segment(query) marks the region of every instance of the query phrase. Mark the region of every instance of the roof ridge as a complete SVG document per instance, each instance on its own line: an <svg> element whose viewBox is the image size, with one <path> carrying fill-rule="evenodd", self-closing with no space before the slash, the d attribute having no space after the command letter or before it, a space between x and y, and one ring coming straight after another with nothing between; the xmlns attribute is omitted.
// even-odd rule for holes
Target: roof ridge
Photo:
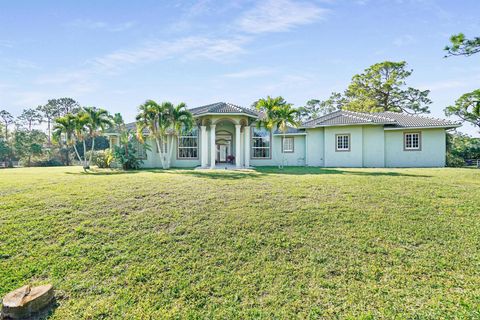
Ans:
<svg viewBox="0 0 480 320"><path fill-rule="evenodd" d="M446 119L437 118L435 117L426 116L423 114L411 114L404 112L400 112L398 113L390 111L384 111L384 113L397 114L403 115L404 116L420 118L437 121L450 123L451 124L460 124L460 122L458 121L454 121Z"/></svg>

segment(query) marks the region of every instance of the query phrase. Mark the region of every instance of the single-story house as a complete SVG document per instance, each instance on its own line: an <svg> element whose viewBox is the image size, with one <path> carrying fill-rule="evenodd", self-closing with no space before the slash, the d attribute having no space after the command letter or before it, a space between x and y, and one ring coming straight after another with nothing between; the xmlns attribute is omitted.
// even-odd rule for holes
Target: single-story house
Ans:
<svg viewBox="0 0 480 320"><path fill-rule="evenodd" d="M237 168L244 168L259 166L279 166L360 167L444 167L446 160L446 131L460 126L459 123L429 117L390 112L372 113L363 113L348 111L337 111L306 122L297 128L289 128L285 134L280 132L257 127L257 121L262 115L257 111L228 103L221 102L190 109L198 125L191 130L174 139L171 163L171 167L198 167L207 168L224 167L229 163ZM139 153L143 160L143 167L150 168L161 167L160 156L154 141L147 140L151 147L146 150L139 145ZM111 146L118 143L118 133L109 133ZM126 126L135 131L135 122Z"/></svg>

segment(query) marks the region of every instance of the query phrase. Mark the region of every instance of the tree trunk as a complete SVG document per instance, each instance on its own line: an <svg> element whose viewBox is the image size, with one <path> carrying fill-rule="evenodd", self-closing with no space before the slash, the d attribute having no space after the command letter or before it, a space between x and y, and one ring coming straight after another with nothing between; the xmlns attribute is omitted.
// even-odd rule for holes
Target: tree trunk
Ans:
<svg viewBox="0 0 480 320"><path fill-rule="evenodd" d="M47 120L48 137L48 145L51 146L51 122L49 117Z"/></svg>
<svg viewBox="0 0 480 320"><path fill-rule="evenodd" d="M82 160L80 156L76 147L76 144L73 145L73 146L76 154L80 162L82 162Z"/></svg>
<svg viewBox="0 0 480 320"><path fill-rule="evenodd" d="M83 146L84 152L83 156L84 156L83 166L84 170L88 169L87 156L86 151L87 153L85 138L83 141Z"/></svg>
<svg viewBox="0 0 480 320"><path fill-rule="evenodd" d="M89 159L89 164L91 164L94 150L95 141L95 137L92 137L92 144L91 153Z"/></svg>
<svg viewBox="0 0 480 320"><path fill-rule="evenodd" d="M173 150L173 143L174 137L173 134L170 138L171 142L169 146L167 144L168 154L167 163L167 167L170 168L170 164Z"/></svg>
<svg viewBox="0 0 480 320"><path fill-rule="evenodd" d="M160 159L162 166L163 169L166 169L166 166L164 157L164 153L161 147L160 148L160 143L158 138L156 137L155 139L157 147L159 151Z"/></svg>

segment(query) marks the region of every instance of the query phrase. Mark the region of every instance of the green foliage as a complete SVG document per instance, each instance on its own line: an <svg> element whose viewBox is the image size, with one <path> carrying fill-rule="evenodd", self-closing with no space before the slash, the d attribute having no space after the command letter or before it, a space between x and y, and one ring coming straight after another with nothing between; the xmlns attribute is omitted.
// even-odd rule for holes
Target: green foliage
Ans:
<svg viewBox="0 0 480 320"><path fill-rule="evenodd" d="M185 170L157 170L121 171L96 169L86 173L78 167L0 170L0 296L27 283L34 285L52 283L57 293L57 306L48 320L93 319L318 319L480 319L479 287L480 170L449 168L368 169L286 168L281 171L274 168L260 168L255 172Z"/></svg>
<svg viewBox="0 0 480 320"><path fill-rule="evenodd" d="M476 37L472 39L467 39L463 33L458 33L460 34L452 35L450 38L451 45L445 47L444 50L447 51L447 55L444 57L453 56L469 56L474 54L480 52L480 37Z"/></svg>
<svg viewBox="0 0 480 320"><path fill-rule="evenodd" d="M6 141L2 139L0 139L0 162L6 161L10 159L12 152L11 148L10 147Z"/></svg>
<svg viewBox="0 0 480 320"><path fill-rule="evenodd" d="M95 151L94 150L92 160L94 164L100 168L110 168L111 165L114 160L114 155L112 150L107 148L108 149L103 150Z"/></svg>
<svg viewBox="0 0 480 320"><path fill-rule="evenodd" d="M165 169L170 167L170 161L173 150L173 141L174 137L178 136L182 130L188 130L194 125L193 116L187 108L185 103L181 103L176 106L169 102L164 102L159 104L153 100L147 100L145 103L139 106L136 118L137 122L137 138L140 143L144 143L146 137L143 132L148 131L148 135L157 145L160 155L162 166ZM163 142L168 142L167 151L160 147Z"/></svg>
<svg viewBox="0 0 480 320"><path fill-rule="evenodd" d="M480 138L474 138L462 133L447 133L447 165L455 167L463 166L466 164L465 160L474 159L480 159Z"/></svg>
<svg viewBox="0 0 480 320"><path fill-rule="evenodd" d="M40 156L44 153L43 146L48 138L45 133L39 130L34 130L29 131L27 130L17 130L14 132L13 145L13 149L16 156L17 157L24 161L26 166L30 166L31 164L32 157Z"/></svg>
<svg viewBox="0 0 480 320"><path fill-rule="evenodd" d="M62 116L62 117L68 114L76 115L80 110L81 112L81 108L78 102L72 98L64 97L65 98L52 99L48 100L47 105L49 110L52 110L56 117L57 116Z"/></svg>
<svg viewBox="0 0 480 320"><path fill-rule="evenodd" d="M22 125L29 130L29 131L33 129L33 127L41 123L43 119L42 115L38 110L34 109L24 109L18 119L21 125Z"/></svg>
<svg viewBox="0 0 480 320"><path fill-rule="evenodd" d="M299 108L299 117L302 121L306 121L314 119L319 117L336 111L341 110L347 101L345 97L340 93L333 92L330 97L326 100L322 100L312 99L307 102L305 106Z"/></svg>
<svg viewBox="0 0 480 320"><path fill-rule="evenodd" d="M269 96L265 98L260 99L253 104L256 109L264 114L264 117L257 124L266 128L272 130L276 129L284 133L287 131L289 126L293 127L297 127L298 123L297 119L299 115L299 111L294 108L292 104L286 102L281 96L273 98Z"/></svg>
<svg viewBox="0 0 480 320"><path fill-rule="evenodd" d="M406 70L406 61L397 62L386 61L372 65L360 74L354 76L351 83L345 92L345 102L342 109L361 112L380 112L387 111L413 113L411 114L429 113L428 105L432 103L428 96L429 90L422 91L411 87L406 87L406 79L412 74L412 70Z"/></svg>
<svg viewBox="0 0 480 320"><path fill-rule="evenodd" d="M114 158L121 166L123 170L139 169L144 160L138 158L136 150L132 141L127 142L127 143L120 146L114 146L114 150L113 154Z"/></svg>
<svg viewBox="0 0 480 320"><path fill-rule="evenodd" d="M448 106L444 111L447 116L454 115L458 117L463 121L469 122L480 129L480 88L469 93L464 94L460 98L455 101L455 105Z"/></svg>

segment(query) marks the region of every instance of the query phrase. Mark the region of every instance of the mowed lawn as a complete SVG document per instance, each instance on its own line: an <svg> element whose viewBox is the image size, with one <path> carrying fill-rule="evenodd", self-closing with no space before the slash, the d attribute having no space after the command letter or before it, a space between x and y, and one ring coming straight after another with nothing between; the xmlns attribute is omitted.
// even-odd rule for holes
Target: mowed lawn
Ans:
<svg viewBox="0 0 480 320"><path fill-rule="evenodd" d="M293 318L410 319L480 318L480 169L369 169L267 168L252 172L219 172L186 170L117 172L107 170L85 175L78 167L0 169L0 296L24 284L54 283L58 303L50 319L162 319L166 318L209 319L289 319Z"/></svg>

